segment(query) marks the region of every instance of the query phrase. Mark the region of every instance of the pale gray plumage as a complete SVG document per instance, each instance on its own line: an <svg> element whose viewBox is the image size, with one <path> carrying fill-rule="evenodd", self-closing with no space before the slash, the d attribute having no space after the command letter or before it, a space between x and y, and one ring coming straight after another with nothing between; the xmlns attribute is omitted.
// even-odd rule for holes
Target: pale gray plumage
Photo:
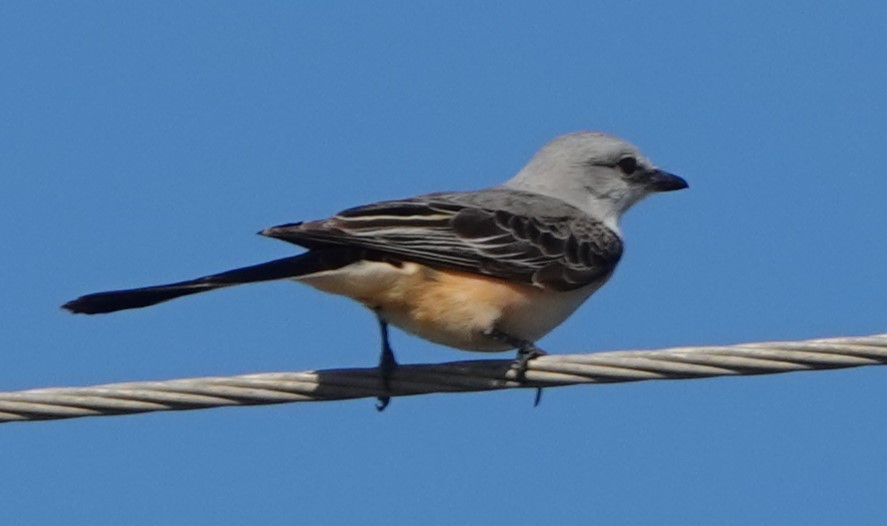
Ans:
<svg viewBox="0 0 887 526"><path fill-rule="evenodd" d="M618 230L618 220L625 211L646 196L657 191L680 189L688 186L682 179L657 169L635 146L617 137L598 132L583 131L560 136L543 146L515 176L503 184L504 187L551 197L572 205L586 214L603 222L613 230ZM628 159L634 159L636 178L621 172L619 162Z"/></svg>

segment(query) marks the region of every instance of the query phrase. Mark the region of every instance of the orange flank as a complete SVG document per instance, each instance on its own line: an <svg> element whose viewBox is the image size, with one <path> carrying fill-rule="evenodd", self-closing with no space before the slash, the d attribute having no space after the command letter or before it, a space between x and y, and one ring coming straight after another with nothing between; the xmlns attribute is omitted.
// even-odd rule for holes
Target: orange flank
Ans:
<svg viewBox="0 0 887 526"><path fill-rule="evenodd" d="M386 321L406 331L440 344L473 351L505 351L512 348L484 336L484 331L494 327L510 335L533 342L553 329L571 314L596 288L589 287L568 292L549 291L537 286L509 282L479 275L447 270L437 270L415 263L404 263L400 266L379 262L362 261L336 270L321 272L297 278L301 282L326 292L350 297L379 312Z"/></svg>

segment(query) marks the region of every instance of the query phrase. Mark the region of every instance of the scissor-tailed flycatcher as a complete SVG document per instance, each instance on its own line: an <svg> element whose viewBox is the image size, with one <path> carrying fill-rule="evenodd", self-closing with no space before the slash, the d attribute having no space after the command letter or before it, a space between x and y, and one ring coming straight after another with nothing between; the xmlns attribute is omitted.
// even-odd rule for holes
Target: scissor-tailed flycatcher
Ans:
<svg viewBox="0 0 887 526"><path fill-rule="evenodd" d="M91 294L66 303L63 307L75 313L95 314L148 306L174 298L238 284L289 278L331 293L347 296L376 311L383 337L380 364L384 384L396 363L388 342L387 327L389 323L431 341L461 349L477 351L503 351L518 348L519 373L523 374L527 360L542 353L533 343L560 324L611 276L623 252L618 223L621 214L650 193L687 188L685 180L656 168L634 146L618 138L597 132L578 132L556 138L543 147L518 174L500 186L480 191L437 193L407 199L379 202L346 210L328 219L287 224L263 230L261 234L294 243L309 250L299 255L172 284ZM381 409L389 399L382 397Z"/></svg>

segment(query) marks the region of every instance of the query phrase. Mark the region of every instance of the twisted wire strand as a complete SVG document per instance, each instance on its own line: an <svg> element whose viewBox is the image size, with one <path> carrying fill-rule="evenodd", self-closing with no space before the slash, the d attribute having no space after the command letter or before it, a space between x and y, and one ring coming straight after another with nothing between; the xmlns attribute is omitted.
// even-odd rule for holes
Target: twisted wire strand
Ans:
<svg viewBox="0 0 887 526"><path fill-rule="evenodd" d="M0 422L45 420L219 407L349 399L382 396L403 396L447 392L466 392L518 388L553 387L567 385L766 374L887 364L887 333L870 336L743 344L722 346L680 347L657 350L600 352L584 354L542 356L529 362L525 382L519 382L511 360L478 360L437 364L401 365L394 373L387 393L382 389L378 370L374 368L250 374L230 377L209 377L109 384L84 387L44 388L0 393Z"/></svg>

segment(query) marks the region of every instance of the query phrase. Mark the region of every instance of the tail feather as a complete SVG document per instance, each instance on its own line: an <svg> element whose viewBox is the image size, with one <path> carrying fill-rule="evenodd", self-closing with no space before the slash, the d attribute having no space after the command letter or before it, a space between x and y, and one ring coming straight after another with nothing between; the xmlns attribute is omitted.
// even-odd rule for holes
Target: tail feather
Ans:
<svg viewBox="0 0 887 526"><path fill-rule="evenodd" d="M311 251L301 255L281 259L176 283L124 290L109 291L85 295L64 304L63 308L73 313L96 314L145 307L188 295L240 284L290 278L339 267L349 263L349 255L341 252Z"/></svg>

